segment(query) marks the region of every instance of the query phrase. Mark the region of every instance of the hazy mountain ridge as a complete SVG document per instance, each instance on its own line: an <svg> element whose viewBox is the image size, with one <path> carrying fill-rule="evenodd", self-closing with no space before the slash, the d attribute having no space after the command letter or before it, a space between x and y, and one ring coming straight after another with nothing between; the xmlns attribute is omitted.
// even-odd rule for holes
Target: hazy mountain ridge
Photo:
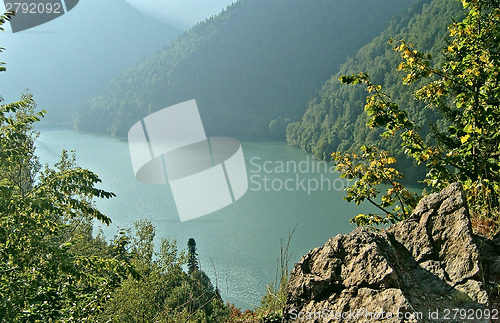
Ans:
<svg viewBox="0 0 500 323"><path fill-rule="evenodd" d="M392 16L410 4L412 0L356 1L325 0L309 2L296 0L250 1L243 0L235 3L217 16L195 26L161 51L113 80L103 94L93 99L87 108L81 110L75 120L75 124L78 129L124 135L132 124L149 113L189 99L197 99L208 135L227 135L249 138L283 138L285 128L289 120L299 120L303 114L310 98L347 57L382 31Z"/></svg>
<svg viewBox="0 0 500 323"><path fill-rule="evenodd" d="M447 33L447 26L462 15L460 2L452 0L419 0L392 21L389 27L371 42L358 51L356 55L348 59L342 66L339 72L333 75L309 104L308 108L301 121L289 125L287 129L287 141L291 144L299 147L321 159L329 159L331 153L338 150L345 151L354 151L363 145L378 145L397 153L399 149L399 139L383 140L379 137L380 130L366 128L367 115L363 112L367 94L362 86L354 86L342 85L338 79L340 75L347 75L367 71L374 83L382 85L384 90L397 102L403 102L413 120L417 121L424 131L429 132L428 122L437 120L436 111L426 108L424 103L411 99L412 92L420 85L406 86L402 85L403 72L395 71L401 59L398 53L392 51L388 41L391 37L395 40L404 39L416 45L419 50L432 53L437 63L442 59L440 51L444 44Z"/></svg>
<svg viewBox="0 0 500 323"><path fill-rule="evenodd" d="M26 87L34 94L39 107L48 110L47 119L66 122L71 120L72 111L76 106L98 94L113 76L130 67L157 51L181 32L175 28L145 16L131 6L124 0L86 0L80 2L73 10L61 17L40 26L18 33L2 33L2 45L6 50L0 59L7 62L7 72L2 75L0 93L8 101L17 100Z"/></svg>

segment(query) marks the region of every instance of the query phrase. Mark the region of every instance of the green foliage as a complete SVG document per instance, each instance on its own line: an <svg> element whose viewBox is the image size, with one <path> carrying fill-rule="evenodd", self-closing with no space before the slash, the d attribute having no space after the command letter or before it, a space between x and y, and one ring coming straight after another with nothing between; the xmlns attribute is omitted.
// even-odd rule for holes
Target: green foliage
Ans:
<svg viewBox="0 0 500 323"><path fill-rule="evenodd" d="M35 152L35 140L39 136L32 125L45 115L45 111L35 113L36 105L31 94L25 93L18 102L6 104L0 98L0 322L28 322L79 321L88 319L100 311L112 292L120 283L123 278L135 272L123 255L125 251L121 245L108 246L101 237L93 238L91 221L95 219L107 224L112 221L93 206L93 198L112 198L114 194L95 187L101 180L91 171L77 167L74 158L69 158L65 150L54 169L47 167L42 171ZM1 15L0 26L10 19L12 14Z"/></svg>
<svg viewBox="0 0 500 323"><path fill-rule="evenodd" d="M188 270L190 274L192 274L199 269L196 248L196 242L194 238L190 238L187 243L188 249Z"/></svg>
<svg viewBox="0 0 500 323"><path fill-rule="evenodd" d="M289 272L287 271L285 275L281 275L279 281L266 285L266 294L262 297L260 306L257 308L256 315L265 322L273 323L276 322L282 322L283 316L283 309L286 304L288 293L288 289L287 285Z"/></svg>
<svg viewBox="0 0 500 323"><path fill-rule="evenodd" d="M261 138L284 139L284 129L290 120L298 120L303 114L311 94L319 89L324 82L348 56L381 32L393 15L409 5L414 0L349 0L296 1L280 0L243 0L234 3L220 14L197 25L156 54L113 80L102 95L96 97L78 113L74 120L77 128L82 130L104 132L119 135L126 135L131 125L152 112L186 100L196 98L207 134L211 136L222 135L243 138Z"/></svg>
<svg viewBox="0 0 500 323"><path fill-rule="evenodd" d="M11 19L14 14L12 12L8 12L3 14L0 16L0 31L4 31L4 28L1 26ZM5 65L5 62L0 61L0 72L6 71ZM2 47L1 47L0 48L0 53L6 49Z"/></svg>
<svg viewBox="0 0 500 323"><path fill-rule="evenodd" d="M381 86L374 85L365 73L340 77L343 83L364 83L370 95L367 99L365 110L370 118L367 124L370 128L383 128L382 137L389 138L397 134L401 139L405 154L412 157L416 162L425 164L427 171L425 183L437 191L456 181L461 182L467 195L470 208L474 215L484 217L493 221L494 225L490 230L496 231L500 221L500 136L498 132L500 125L500 44L500 9L495 1L487 0L464 0L463 4L466 11L465 19L450 26L450 43L442 50L446 61L439 67L431 67L431 55L416 50L414 46L403 41L394 48L404 59L399 68L407 73L404 79L404 84L413 84L424 79L428 79L415 93L415 98L423 101L441 113L447 122L441 126L432 126L435 143L427 143L420 133L417 125L409 119L409 114L392 101L390 96L381 91ZM371 197L371 192L358 191L357 199L365 195Z"/></svg>
<svg viewBox="0 0 500 323"><path fill-rule="evenodd" d="M59 169L46 168L43 172L39 172L40 166L34 153L37 134L33 129L33 123L39 121L44 112L34 114L35 104L30 94L24 94L21 101L1 106L0 111L0 319L9 322L71 320L80 320L98 313L110 295L123 278L134 272L126 261L110 256L89 255L83 246L92 239L90 233L84 229L84 219L96 219L108 224L111 220L96 209L91 202L93 198L111 198L114 194L94 187L100 180L94 173L74 166L64 151L61 161L56 165ZM122 249L116 248L115 253L123 253Z"/></svg>
<svg viewBox="0 0 500 323"><path fill-rule="evenodd" d="M142 220L135 223L136 233L132 241L130 249L132 256L131 262L140 274L140 279L127 278L112 296L111 300L107 303L103 314L97 320L105 322L186 322L223 322L229 319L230 311L229 307L224 304L217 290L212 285L209 278L203 271L198 269L187 273L182 268L189 264L189 257L186 251L179 252L176 241L163 238L159 252L154 252L153 240L155 235L154 226L148 221Z"/></svg>
<svg viewBox="0 0 500 323"><path fill-rule="evenodd" d="M350 221L360 226L368 226L372 227L375 225L393 223L406 219L417 204L420 198L418 195L409 191L400 183L396 180L402 178L402 173L389 166L395 163L396 159L390 156L387 151L381 151L375 147L362 146L363 154L359 156L355 154L349 154L337 152L332 154L332 158L336 163L336 170L341 173L341 177L355 180L354 184L346 189L347 195L345 199L349 202L354 201L357 205L366 200L376 207L383 215L372 213L366 214L359 214ZM380 192L378 188L381 185L388 186L386 193L382 196L380 203L376 199Z"/></svg>

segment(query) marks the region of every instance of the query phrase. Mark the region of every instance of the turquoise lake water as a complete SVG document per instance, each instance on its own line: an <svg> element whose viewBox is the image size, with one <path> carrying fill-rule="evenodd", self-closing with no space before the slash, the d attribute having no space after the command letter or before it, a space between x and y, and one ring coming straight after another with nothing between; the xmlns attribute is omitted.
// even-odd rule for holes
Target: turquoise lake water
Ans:
<svg viewBox="0 0 500 323"><path fill-rule="evenodd" d="M135 180L126 139L100 135L82 133L66 129L43 128L37 143L37 152L42 163L53 163L60 159L61 149L76 150L78 165L96 172L104 182L100 187L115 193L117 197L110 200L97 201L98 208L113 220L109 227L98 224L110 240L120 228L133 228L134 220L149 219L156 228L155 242L158 246L162 237L175 238L180 248L184 249L189 238L195 238L202 268L218 286L224 299L242 308L252 308L259 304L261 296L265 294L267 284L275 281L281 239L286 241L290 232L296 228L290 244L292 262L296 262L310 249L321 246L331 237L341 233L348 233L355 227L348 222L350 217L367 211L366 207L354 205L343 200L345 193L342 188L346 183L332 169L332 165L315 161L310 155L283 142L242 142L249 181L249 189L243 197L228 207L200 218L185 222L180 222L169 185L146 185Z"/></svg>

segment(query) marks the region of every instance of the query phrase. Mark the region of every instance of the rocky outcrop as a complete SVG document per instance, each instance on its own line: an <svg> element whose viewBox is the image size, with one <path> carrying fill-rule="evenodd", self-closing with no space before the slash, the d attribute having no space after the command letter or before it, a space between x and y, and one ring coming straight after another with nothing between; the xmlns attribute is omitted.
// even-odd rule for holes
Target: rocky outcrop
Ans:
<svg viewBox="0 0 500 323"><path fill-rule="evenodd" d="M284 311L285 322L489 322L500 321L498 297L500 278L500 235L491 240L473 235L466 200L460 184L453 184L439 193L432 194L422 199L410 218L377 233L358 227L352 233L333 237L322 247L313 249L296 264L289 278L287 304Z"/></svg>

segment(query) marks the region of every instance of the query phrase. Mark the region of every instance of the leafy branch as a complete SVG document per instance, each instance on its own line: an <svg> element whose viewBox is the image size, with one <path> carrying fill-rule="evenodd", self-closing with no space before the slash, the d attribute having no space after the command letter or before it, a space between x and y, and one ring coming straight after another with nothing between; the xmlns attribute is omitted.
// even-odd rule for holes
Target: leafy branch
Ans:
<svg viewBox="0 0 500 323"><path fill-rule="evenodd" d="M332 154L332 158L336 164L336 170L341 173L341 177L356 181L352 185L346 188L347 194L345 198L348 202L354 201L357 205L366 200L383 213L381 214L370 213L368 214L359 214L350 221L358 225L374 227L374 225L394 223L407 218L420 199L418 195L407 190L398 180L402 178L402 173L389 166L396 162L395 158L390 156L388 152L379 150L377 147L372 147L362 146L363 154L359 156L356 154L350 154L338 152ZM376 201L380 191L377 187L381 185L390 186L382 197L380 202Z"/></svg>

